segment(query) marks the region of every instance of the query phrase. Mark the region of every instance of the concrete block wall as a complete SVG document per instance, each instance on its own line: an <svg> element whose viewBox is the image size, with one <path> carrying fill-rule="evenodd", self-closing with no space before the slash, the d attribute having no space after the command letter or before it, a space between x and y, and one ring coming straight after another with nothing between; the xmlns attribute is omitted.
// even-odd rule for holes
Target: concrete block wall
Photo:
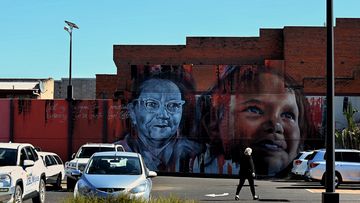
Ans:
<svg viewBox="0 0 360 203"><path fill-rule="evenodd" d="M73 98L76 99L94 99L96 98L95 93L96 89L96 85L97 83L95 78L72 78L73 94ZM63 99L67 97L67 87L69 83L69 79L67 78L63 78L60 80L56 80L54 86L54 91L55 93L54 98L57 99Z"/></svg>

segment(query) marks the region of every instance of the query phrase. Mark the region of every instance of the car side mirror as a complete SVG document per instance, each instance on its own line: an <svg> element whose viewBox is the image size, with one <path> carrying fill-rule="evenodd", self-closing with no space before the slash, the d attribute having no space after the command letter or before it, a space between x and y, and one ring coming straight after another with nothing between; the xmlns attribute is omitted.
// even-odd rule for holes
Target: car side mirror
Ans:
<svg viewBox="0 0 360 203"><path fill-rule="evenodd" d="M72 176L76 177L80 177L82 174L83 173L79 170L73 170L71 173Z"/></svg>
<svg viewBox="0 0 360 203"><path fill-rule="evenodd" d="M157 173L154 171L149 171L148 173L148 177L152 178L157 176Z"/></svg>
<svg viewBox="0 0 360 203"><path fill-rule="evenodd" d="M74 159L76 154L74 152L71 156L72 159Z"/></svg>
<svg viewBox="0 0 360 203"><path fill-rule="evenodd" d="M32 160L24 160L23 165L25 168L28 167L34 166L35 162Z"/></svg>

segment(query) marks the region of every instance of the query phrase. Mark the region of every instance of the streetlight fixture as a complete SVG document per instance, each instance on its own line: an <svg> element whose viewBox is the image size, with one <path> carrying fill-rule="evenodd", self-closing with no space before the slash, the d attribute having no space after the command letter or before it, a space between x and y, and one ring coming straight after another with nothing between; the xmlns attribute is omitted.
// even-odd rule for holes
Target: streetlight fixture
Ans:
<svg viewBox="0 0 360 203"><path fill-rule="evenodd" d="M69 33L70 37L70 48L69 65L69 83L67 87L67 98L68 100L72 100L73 99L73 95L72 78L72 74L71 76L72 70L72 32L73 28L78 29L80 28L74 23L67 21L64 22L68 25L64 27L64 31L65 30Z"/></svg>

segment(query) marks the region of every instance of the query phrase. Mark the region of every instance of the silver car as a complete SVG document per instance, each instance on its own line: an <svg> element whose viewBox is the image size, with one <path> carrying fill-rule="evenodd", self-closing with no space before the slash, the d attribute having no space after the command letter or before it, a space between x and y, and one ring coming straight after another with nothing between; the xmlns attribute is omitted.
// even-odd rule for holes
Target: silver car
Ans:
<svg viewBox="0 0 360 203"><path fill-rule="evenodd" d="M83 173L74 170L73 175L80 175L81 177L74 187L74 196L92 196L105 197L126 194L133 198L141 198L147 200L150 198L150 194L152 187L152 183L151 178L157 176L156 172L148 170L144 163L142 156L140 154L131 152L99 152L92 155Z"/></svg>
<svg viewBox="0 0 360 203"><path fill-rule="evenodd" d="M335 149L335 186L338 187L341 183L346 182L348 183L353 182L360 182L360 151L351 149ZM326 158L326 152L323 148L322 150L315 150L308 161L308 167L305 176L313 180L320 180L323 185L325 184Z"/></svg>

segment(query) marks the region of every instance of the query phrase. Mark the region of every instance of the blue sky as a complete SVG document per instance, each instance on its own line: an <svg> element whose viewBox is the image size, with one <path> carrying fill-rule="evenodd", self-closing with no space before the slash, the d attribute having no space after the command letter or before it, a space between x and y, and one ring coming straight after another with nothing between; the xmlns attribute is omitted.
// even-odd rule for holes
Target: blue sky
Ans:
<svg viewBox="0 0 360 203"><path fill-rule="evenodd" d="M94 78L96 74L116 74L116 67L113 61L113 44L172 44L176 45L185 44L186 36L258 36L260 28L282 28L286 26L323 26L326 20L326 0L105 0L101 1L89 0L0 0L0 78L49 78L59 79L68 77L69 59L69 34L63 29L65 25L64 20L72 21L78 25L80 29L73 32L73 78L88 77ZM360 0L334 0L334 17L338 18L343 17L360 18Z"/></svg>

